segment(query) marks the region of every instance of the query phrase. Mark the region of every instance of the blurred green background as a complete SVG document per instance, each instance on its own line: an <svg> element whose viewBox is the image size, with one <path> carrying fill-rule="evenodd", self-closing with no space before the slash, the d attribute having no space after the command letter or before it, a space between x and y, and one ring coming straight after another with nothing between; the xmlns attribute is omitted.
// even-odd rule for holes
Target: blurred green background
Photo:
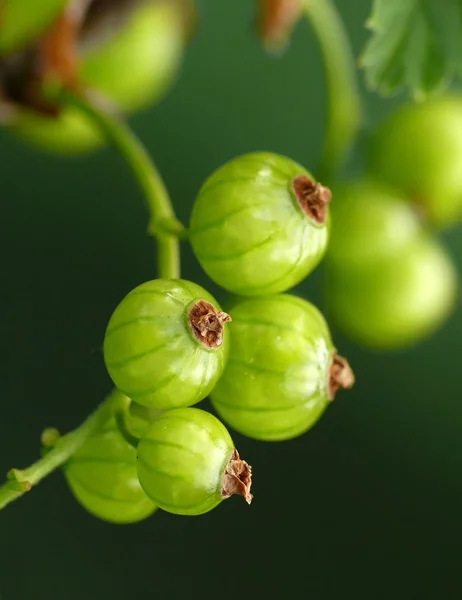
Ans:
<svg viewBox="0 0 462 600"><path fill-rule="evenodd" d="M358 382L352 392L343 392L312 431L299 439L279 444L259 443L233 434L238 449L254 467L254 502L250 508L236 498L198 519L160 513L132 527L109 525L87 515L70 494L59 472L0 514L0 599L91 600L133 598L209 598L260 595L267 598L358 599L462 598L460 571L462 515L462 399L460 394L462 317L459 309L441 331L414 349L396 353L371 352L352 345L334 331L335 344L354 366ZM147 216L140 193L118 156L110 149L76 159L60 159L44 155L0 133L1 197L0 238L1 271L0 366L1 377L0 472L29 464L37 457L40 432L52 424L64 432L76 426L112 387L103 367L101 344L108 317L123 295L136 285L154 277L153 245L146 235ZM132 119L133 126L152 153L168 185L180 218L187 220L198 187L212 170L238 153L259 150L279 151L313 169L319 156L325 100L320 61L313 35L304 22L298 27L289 51L281 58L270 58L260 49L252 30L253 2L203 1L200 5L200 28L188 49L181 77L168 97L156 108ZM368 34L364 27L371 1L338 2L357 56ZM366 128L403 99L385 101L364 92ZM200 270L188 248L184 247L183 275L217 291ZM320 306L319 269L297 290ZM460 267L462 263L462 238L458 229L444 235ZM352 158L347 170L351 173L360 169L359 155Z"/></svg>

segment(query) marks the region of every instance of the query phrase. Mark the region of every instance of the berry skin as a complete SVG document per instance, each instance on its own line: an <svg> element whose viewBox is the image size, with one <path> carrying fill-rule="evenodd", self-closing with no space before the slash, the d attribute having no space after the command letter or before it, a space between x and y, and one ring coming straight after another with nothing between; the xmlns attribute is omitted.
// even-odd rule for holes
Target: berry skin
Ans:
<svg viewBox="0 0 462 600"><path fill-rule="evenodd" d="M184 41L183 26L178 7L168 5L164 3L149 3L134 11L124 28L116 33L103 44L82 52L78 75L80 81L122 112L129 113L137 111L155 103L163 97L176 77L181 63ZM76 109L68 108L57 117L47 117L26 109L20 111L17 119L12 125L12 131L24 139L52 152L70 154L84 152L103 144L104 138L94 125Z"/></svg>
<svg viewBox="0 0 462 600"><path fill-rule="evenodd" d="M214 298L197 284L182 280L163 280L159 279L142 284L128 294L115 310L108 324L104 341L104 358L108 372L117 388L137 403L156 409L168 409L196 404L207 396L223 372L228 352L228 343L224 324L231 319L226 313L221 312Z"/></svg>
<svg viewBox="0 0 462 600"><path fill-rule="evenodd" d="M211 400L220 417L238 432L253 438L266 441L281 441L299 436L313 426L323 413L339 387L351 387L355 380L347 362L336 354L327 325L322 315L313 305L302 299L286 294L259 298L239 300L233 306L233 317L229 359L224 373L211 395Z"/></svg>
<svg viewBox="0 0 462 600"><path fill-rule="evenodd" d="M86 510L95 516L106 521L120 524L137 522L150 516L157 508L143 491L138 480L136 464L136 449L129 444L121 435L113 418L101 432L94 435L74 454L64 467L64 473L68 484L73 494Z"/></svg>
<svg viewBox="0 0 462 600"><path fill-rule="evenodd" d="M158 417L145 432L138 446L138 475L141 485L148 496L163 510L180 515L200 515L213 509L223 500L234 494L242 495L250 504L251 468L244 461L240 460L229 433L221 422L208 412L193 408L171 410Z"/></svg>
<svg viewBox="0 0 462 600"><path fill-rule="evenodd" d="M329 266L326 273L325 299L326 309L338 326L344 333L363 345L373 348L393 349L412 345L427 336L443 323L454 307L458 290L457 274L450 258L437 240L423 234L401 249L399 256L352 267Z"/></svg>
<svg viewBox="0 0 462 600"><path fill-rule="evenodd" d="M41 33L51 22L68 0L19 0L2 0L0 17L1 21L0 34L0 55L4 55L17 50L26 45Z"/></svg>
<svg viewBox="0 0 462 600"><path fill-rule="evenodd" d="M212 280L230 292L245 296L264 295L286 290L297 284L315 268L325 253L329 231L329 217L327 204L330 200L330 191L314 181L311 175L302 167L288 158L268 153L253 153L236 157L214 172L206 181L199 192L193 208L190 226L190 238L193 250L202 267Z"/></svg>
<svg viewBox="0 0 462 600"><path fill-rule="evenodd" d="M381 124L372 141L368 155L370 173L406 194L412 202L418 205L427 219L436 226L445 226L461 219L462 211L462 170L460 166L462 158L462 98L450 96L420 104L409 104L400 108Z"/></svg>
<svg viewBox="0 0 462 600"><path fill-rule="evenodd" d="M395 191L387 189L384 185L370 180L358 180L341 185L334 190L336 201L332 207L332 231L325 262L343 268L371 263L398 255L407 244L421 233L421 225L415 212L407 200Z"/></svg>

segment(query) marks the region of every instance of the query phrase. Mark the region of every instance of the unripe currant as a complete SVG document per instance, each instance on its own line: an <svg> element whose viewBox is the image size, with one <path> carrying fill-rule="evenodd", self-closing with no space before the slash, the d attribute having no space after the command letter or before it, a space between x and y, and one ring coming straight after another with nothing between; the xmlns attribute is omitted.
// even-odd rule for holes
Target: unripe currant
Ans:
<svg viewBox="0 0 462 600"><path fill-rule="evenodd" d="M0 27L0 55L5 55L20 49L25 46L41 33L51 22L68 0L19 0L3 0L1 4L0 11L1 26Z"/></svg>
<svg viewBox="0 0 462 600"><path fill-rule="evenodd" d="M194 204L190 226L190 238L194 253L202 267L212 280L230 292L245 296L262 295L283 291L297 284L315 268L324 254L327 246L329 229L328 203L331 197L330 191L315 181L305 169L290 159L270 153L254 153L237 157L216 170L203 185Z"/></svg>
<svg viewBox="0 0 462 600"><path fill-rule="evenodd" d="M228 352L228 342L224 324L231 318L221 311L215 299L197 284L182 280L165 280L159 279L142 284L130 292L116 308L108 324L104 341L104 358L107 369L116 387L133 400L145 406L160 409L168 409L195 404L207 396L223 372Z"/></svg>
<svg viewBox="0 0 462 600"><path fill-rule="evenodd" d="M233 304L233 320L231 330L230 354L225 372L212 392L211 400L220 417L238 432L256 439L270 441L286 440L302 434L315 424L334 397L337 389L351 387L354 382L353 374L346 360L337 354L332 342L328 327L321 313L311 303L291 295L284 294L267 297L240 300Z"/></svg>
<svg viewBox="0 0 462 600"><path fill-rule="evenodd" d="M422 233L418 238L403 246L399 255L354 266L331 264L326 271L325 299L326 309L338 327L354 340L369 347L391 349L409 346L427 336L443 323L454 307L458 291L458 280L455 268L450 257L438 241Z"/></svg>
<svg viewBox="0 0 462 600"><path fill-rule="evenodd" d="M358 266L399 255L405 246L421 233L421 226L417 215L413 208L401 194L373 180L361 179L342 184L334 189L336 200L332 207L332 230L326 260L330 264L343 268Z"/></svg>
<svg viewBox="0 0 462 600"><path fill-rule="evenodd" d="M172 513L184 515L200 515L213 509L223 500L234 494L242 495L249 504L252 498L250 493L251 481L251 468L246 462L241 460L230 436L223 424L215 417L209 413L195 408L169 410L159 416L150 426L144 434L138 446L138 474L141 485L148 496L162 509Z"/></svg>
<svg viewBox="0 0 462 600"><path fill-rule="evenodd" d="M79 56L78 79L85 86L105 99L119 111L131 113L153 104L162 98L176 77L181 64L184 42L183 22L178 5L162 2L148 2L132 10L123 27L101 43L82 50ZM68 107L57 116L45 116L26 109L21 109L11 127L17 135L52 152L72 154L89 150L103 143L105 137L89 120L76 109Z"/></svg>
<svg viewBox="0 0 462 600"><path fill-rule="evenodd" d="M70 459L63 468L67 482L74 496L85 509L95 516L106 521L120 524L137 522L150 516L157 508L143 491L138 480L136 460L137 451L121 435L113 418L106 425L103 430L91 436L77 452Z"/></svg>
<svg viewBox="0 0 462 600"><path fill-rule="evenodd" d="M400 108L384 121L372 139L368 155L370 172L378 178L402 191L415 204L420 207L421 211L429 221L439 226L444 226L460 219L462 214L462 170L460 166L462 158L462 97L449 96L418 104L414 103L405 105Z"/></svg>

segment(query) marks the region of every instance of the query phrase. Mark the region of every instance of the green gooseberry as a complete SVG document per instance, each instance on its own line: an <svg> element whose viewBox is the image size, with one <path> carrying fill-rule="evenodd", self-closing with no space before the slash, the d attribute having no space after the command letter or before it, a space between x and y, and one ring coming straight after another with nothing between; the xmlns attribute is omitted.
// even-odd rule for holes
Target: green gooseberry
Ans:
<svg viewBox="0 0 462 600"><path fill-rule="evenodd" d="M213 281L229 291L244 296L263 295L283 291L297 284L315 268L325 253L329 234L329 215L327 206L331 196L330 191L315 181L303 167L288 158L270 153L250 153L233 159L215 171L206 181L200 190L193 207L190 225L190 238L193 250L201 266Z"/></svg>
<svg viewBox="0 0 462 600"><path fill-rule="evenodd" d="M345 183L334 189L336 201L332 207L332 226L331 237L326 256L326 262L343 267L374 262L400 253L403 247L420 234L421 226L417 215L410 204L397 192L373 180L362 179Z"/></svg>
<svg viewBox="0 0 462 600"><path fill-rule="evenodd" d="M137 474L136 449L125 440L118 429L115 418L111 418L101 431L91 436L63 467L66 480L73 494L78 501L88 512L105 521L121 524L132 523L143 520L153 514L157 507L141 488Z"/></svg>
<svg viewBox="0 0 462 600"><path fill-rule="evenodd" d="M193 407L168 411L159 416L145 432L139 443L137 464L139 481L145 492L159 508L172 513L183 515L200 515L213 509L225 499L234 494L242 495L250 505L252 497L250 493L251 481L251 467L241 459L226 428L216 417L205 411Z"/></svg>
<svg viewBox="0 0 462 600"><path fill-rule="evenodd" d="M447 96L420 104L412 103L403 106L389 116L380 126L372 139L368 155L370 173L405 193L413 203L419 206L425 217L436 226L445 226L459 220L462 215L462 170L460 166L462 159L462 97Z"/></svg>
<svg viewBox="0 0 462 600"><path fill-rule="evenodd" d="M5 55L20 49L32 41L44 31L68 0L2 0L0 11L0 55Z"/></svg>
<svg viewBox="0 0 462 600"><path fill-rule="evenodd" d="M372 348L394 349L409 346L428 336L444 322L454 308L458 292L458 279L455 267L450 257L438 241L423 233L403 248L399 255L374 262L353 266L330 265L325 272L325 301L326 309L340 329L355 341Z"/></svg>
<svg viewBox="0 0 462 600"><path fill-rule="evenodd" d="M123 113L132 113L155 103L163 97L177 76L182 59L184 42L183 23L179 7L163 2L148 2L131 12L128 22L104 43L82 52L79 64L79 80ZM21 109L11 127L13 132L22 138L52 152L67 154L73 154L87 151L104 143L104 136L81 112L73 108L65 108L58 117L48 117L27 109Z"/></svg>
<svg viewBox="0 0 462 600"><path fill-rule="evenodd" d="M224 373L211 394L211 400L220 417L237 431L249 437L266 441L282 441L301 435L315 424L334 397L339 388L351 387L354 382L353 374L346 360L336 353L326 321L317 308L302 298L286 294L260 298L242 299L232 305L233 315L229 359Z"/></svg>
<svg viewBox="0 0 462 600"><path fill-rule="evenodd" d="M107 370L117 388L137 403L157 409L168 409L192 405L204 399L210 392L223 372L228 352L228 342L224 324L231 319L227 314L221 311L215 299L199 285L185 280L167 280L159 279L139 285L123 299L110 318L104 338L104 358Z"/></svg>

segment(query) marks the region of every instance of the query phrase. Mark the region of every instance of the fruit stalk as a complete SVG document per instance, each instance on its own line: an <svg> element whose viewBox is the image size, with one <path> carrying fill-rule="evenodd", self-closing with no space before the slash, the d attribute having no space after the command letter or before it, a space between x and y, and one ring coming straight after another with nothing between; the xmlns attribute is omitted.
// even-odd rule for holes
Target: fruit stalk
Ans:
<svg viewBox="0 0 462 600"><path fill-rule="evenodd" d="M106 112L84 96L59 86L51 86L45 90L47 97L62 106L72 106L77 108L93 120L120 154L130 168L144 193L150 215L149 232L156 237L157 247L157 262L158 278L178 279L180 275L180 264L179 239L185 229L176 217L167 190L161 177L145 149L125 124L113 115ZM0 487L0 510L29 491L45 477L64 464L84 443L89 437L102 428L113 415L124 408L125 397L115 389L93 414L88 417L77 429L57 439L56 444L39 460L24 470L11 469L7 476L7 482Z"/></svg>
<svg viewBox="0 0 462 600"><path fill-rule="evenodd" d="M183 226L176 218L168 192L161 176L146 150L124 122L103 108L99 107L97 102L84 95L61 87L45 90L48 97L64 107L74 107L81 111L94 122L97 127L104 133L108 140L119 153L133 173L144 195L150 215L149 233L156 238L157 250L157 277L166 279L173 278L177 279L180 275L180 253L178 240L184 230Z"/></svg>
<svg viewBox="0 0 462 600"><path fill-rule="evenodd" d="M324 138L324 144L316 177L322 181L330 182L335 171L341 164L349 147L356 135L361 119L361 113L360 102L355 73L355 64L345 27L332 1L328 0L302 0L302 4L305 15L318 41L319 48L322 56L325 76L325 83L328 99L328 105Z"/></svg>
<svg viewBox="0 0 462 600"><path fill-rule="evenodd" d="M63 436L58 438L54 447L50 450L40 459L24 470L12 469L8 472L7 481L0 488L0 510L29 491L44 478L65 463L84 443L88 438L102 427L125 399L119 392L113 391L91 415L75 430Z"/></svg>

